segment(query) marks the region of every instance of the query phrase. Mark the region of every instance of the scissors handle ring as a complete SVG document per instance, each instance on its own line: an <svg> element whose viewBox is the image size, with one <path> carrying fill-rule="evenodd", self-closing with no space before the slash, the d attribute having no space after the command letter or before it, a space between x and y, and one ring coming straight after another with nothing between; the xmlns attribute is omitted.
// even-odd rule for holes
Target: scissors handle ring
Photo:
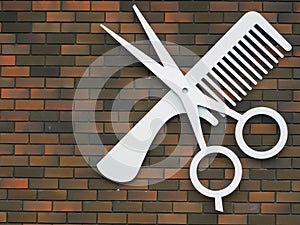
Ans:
<svg viewBox="0 0 300 225"><path fill-rule="evenodd" d="M257 107L249 110L241 116L237 123L235 131L235 137L238 145L241 150L246 154L251 157L258 159L265 159L270 158L274 156L280 152L285 145L285 144L287 140L288 132L287 126L284 119L283 118L278 112L272 109L264 107ZM243 136L243 129L246 123L251 117L255 116L258 115L265 115L269 116L274 119L277 123L279 127L280 131L280 135L279 139L277 143L274 147L269 150L265 151L257 151L249 147L246 143Z"/></svg>
<svg viewBox="0 0 300 225"><path fill-rule="evenodd" d="M225 147L221 146L209 146L205 149L201 149L196 155L193 159L190 166L190 178L193 185L196 189L198 191L204 195L208 197L215 198L215 206L216 210L223 212L223 207L222 198L232 193L238 186L241 180L242 176L242 166L240 161L236 154L229 149ZM211 190L203 186L199 180L197 172L198 170L198 166L201 160L206 157L210 154L214 154L215 153L219 153L224 155L228 157L232 161L235 171L234 177L232 181L226 188L219 190Z"/></svg>

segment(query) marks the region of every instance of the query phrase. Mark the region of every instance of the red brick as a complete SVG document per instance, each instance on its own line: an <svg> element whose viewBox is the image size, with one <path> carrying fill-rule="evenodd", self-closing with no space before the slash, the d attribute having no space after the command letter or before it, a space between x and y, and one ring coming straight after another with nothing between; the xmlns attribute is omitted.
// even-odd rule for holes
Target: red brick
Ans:
<svg viewBox="0 0 300 225"><path fill-rule="evenodd" d="M251 134L276 134L276 126L277 128L276 124L251 124Z"/></svg>
<svg viewBox="0 0 300 225"><path fill-rule="evenodd" d="M16 109L21 110L42 110L44 107L44 102L41 100L16 100Z"/></svg>
<svg viewBox="0 0 300 225"><path fill-rule="evenodd" d="M45 109L48 110L72 110L72 100L46 100Z"/></svg>
<svg viewBox="0 0 300 225"><path fill-rule="evenodd" d="M31 2L29 1L4 1L2 5L2 9L4 10L21 11L30 10L31 6Z"/></svg>
<svg viewBox="0 0 300 225"><path fill-rule="evenodd" d="M53 205L53 211L67 212L80 211L82 210L81 202L67 202L63 201L65 202L54 202Z"/></svg>
<svg viewBox="0 0 300 225"><path fill-rule="evenodd" d="M178 2L162 2L152 1L154 2L150 2L150 5L151 11L164 11L162 12L171 11L176 11L180 10L178 8Z"/></svg>
<svg viewBox="0 0 300 225"><path fill-rule="evenodd" d="M52 213L38 213L38 222L41 223L65 223L66 221L66 214L64 213L54 213L50 212Z"/></svg>
<svg viewBox="0 0 300 225"><path fill-rule="evenodd" d="M12 100L0 100L0 109L4 110L13 109L13 107L14 101Z"/></svg>
<svg viewBox="0 0 300 225"><path fill-rule="evenodd" d="M0 181L0 188L22 188L20 189L28 188L28 179L22 178L2 178Z"/></svg>
<svg viewBox="0 0 300 225"><path fill-rule="evenodd" d="M163 224L186 224L186 220L187 216L183 214L158 214L158 223Z"/></svg>
<svg viewBox="0 0 300 225"><path fill-rule="evenodd" d="M238 9L238 2L224 2L217 1L213 2L210 2L210 10L213 11L237 11Z"/></svg>
<svg viewBox="0 0 300 225"><path fill-rule="evenodd" d="M128 214L128 223L133 224L156 224L156 214L151 214L147 213L141 214L130 214L132 213Z"/></svg>
<svg viewBox="0 0 300 225"><path fill-rule="evenodd" d="M67 11L89 11L90 9L90 1L63 1L62 4L62 10Z"/></svg>
<svg viewBox="0 0 300 225"><path fill-rule="evenodd" d="M85 55L89 54L89 46L87 45L62 45L61 48L61 53L65 55Z"/></svg>
<svg viewBox="0 0 300 225"><path fill-rule="evenodd" d="M15 56L0 56L0 65L15 65Z"/></svg>
<svg viewBox="0 0 300 225"><path fill-rule="evenodd" d="M29 90L27 89L2 89L1 92L1 97L4 98L10 98L14 99L19 98L29 98Z"/></svg>
<svg viewBox="0 0 300 225"><path fill-rule="evenodd" d="M99 2L95 1L92 1L92 10L95 11L120 11L120 2L116 1L103 1Z"/></svg>
<svg viewBox="0 0 300 225"><path fill-rule="evenodd" d="M243 224L247 224L247 216L245 215L218 215L218 218L219 224L239 224L239 225Z"/></svg>
<svg viewBox="0 0 300 225"><path fill-rule="evenodd" d="M1 133L0 136L0 142L3 143L14 143L12 144L21 143L28 143L28 134L13 134L5 133Z"/></svg>
<svg viewBox="0 0 300 225"><path fill-rule="evenodd" d="M7 216L6 212L0 212L0 222L7 222Z"/></svg>
<svg viewBox="0 0 300 225"><path fill-rule="evenodd" d="M23 207L24 211L51 211L52 209L52 202L50 201L24 201L23 203Z"/></svg>
<svg viewBox="0 0 300 225"><path fill-rule="evenodd" d="M126 213L99 213L98 216L98 222L102 224L102 223L107 224L125 224L126 222L126 217L127 217Z"/></svg>
<svg viewBox="0 0 300 225"><path fill-rule="evenodd" d="M269 203L263 203L261 207L261 212L264 214L286 214L290 213L291 208L289 204L276 204L272 203L268 204Z"/></svg>
<svg viewBox="0 0 300 225"><path fill-rule="evenodd" d="M58 143L58 134L30 134L30 143L39 144L49 144Z"/></svg>
<svg viewBox="0 0 300 225"><path fill-rule="evenodd" d="M129 13L125 12L107 12L106 15L106 22L133 22L133 14L128 12Z"/></svg>
<svg viewBox="0 0 300 225"><path fill-rule="evenodd" d="M27 66L15 66L11 67L7 66L5 66L1 68L2 76L14 76L12 77L19 76L25 76L25 77L29 76L29 67Z"/></svg>
<svg viewBox="0 0 300 225"><path fill-rule="evenodd" d="M169 12L165 13L165 22L181 22L179 23L188 22L192 22L193 20L193 14L188 12L183 13L183 12L178 13L172 12Z"/></svg>
<svg viewBox="0 0 300 225"><path fill-rule="evenodd" d="M32 1L32 9L35 10L39 10L52 11L56 11L60 10L60 1Z"/></svg>
<svg viewBox="0 0 300 225"><path fill-rule="evenodd" d="M275 198L275 194L272 192L250 192L249 195L249 201L252 202L274 202Z"/></svg>
<svg viewBox="0 0 300 225"><path fill-rule="evenodd" d="M44 79L42 78L17 78L16 81L16 87L33 87L35 88L44 87Z"/></svg>
<svg viewBox="0 0 300 225"><path fill-rule="evenodd" d="M74 21L75 17L75 14L72 12L47 12L47 22L70 22Z"/></svg>

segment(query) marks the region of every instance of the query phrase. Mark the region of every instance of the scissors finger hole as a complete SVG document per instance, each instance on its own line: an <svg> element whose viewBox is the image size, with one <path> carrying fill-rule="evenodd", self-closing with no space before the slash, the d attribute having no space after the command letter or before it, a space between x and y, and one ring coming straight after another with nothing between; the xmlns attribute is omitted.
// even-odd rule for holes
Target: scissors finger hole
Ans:
<svg viewBox="0 0 300 225"><path fill-rule="evenodd" d="M246 154L251 157L258 159L263 159L270 158L274 156L280 152L284 146L287 140L288 131L287 130L287 126L283 118L279 113L272 109L264 107L257 107L247 111L247 112L243 114L241 118L237 123L235 131L235 137L238 144L241 150ZM277 143L274 147L269 150L263 151L258 151L249 147L245 141L243 133L243 130L245 125L248 120L257 115L265 115L270 117L274 119L279 127L280 133L279 139Z"/></svg>
<svg viewBox="0 0 300 225"><path fill-rule="evenodd" d="M211 153L213 154L208 154L203 158L201 160L198 165L198 169L197 173L199 181L205 187L211 190L220 190L225 188L230 185L231 182L234 176L234 167L232 162L229 158L222 154L221 154Z"/></svg>
<svg viewBox="0 0 300 225"><path fill-rule="evenodd" d="M279 139L280 133L279 127L277 123L272 117L265 115L258 115L251 117L246 123L244 127L243 134L243 136L247 145L254 150L262 152L270 150L274 146L276 145Z"/></svg>
<svg viewBox="0 0 300 225"><path fill-rule="evenodd" d="M200 192L202 194L208 197L215 198L216 209L219 211L223 211L222 198L228 195L234 191L238 186L241 180L242 176L242 167L239 158L230 150L229 149L222 146L209 146L205 151L201 151L197 153L195 157L193 159L190 168L190 176L192 183L196 190ZM233 164L235 173L232 181L226 188L219 190L213 190L209 189L202 184L199 180L198 175L198 166L202 159L206 157L207 155L212 154L218 154L218 153L222 154L229 158Z"/></svg>

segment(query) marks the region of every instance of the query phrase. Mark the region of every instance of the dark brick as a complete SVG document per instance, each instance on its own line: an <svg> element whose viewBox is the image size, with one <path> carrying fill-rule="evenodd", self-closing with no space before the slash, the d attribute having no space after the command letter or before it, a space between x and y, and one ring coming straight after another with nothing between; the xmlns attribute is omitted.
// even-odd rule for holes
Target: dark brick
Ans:
<svg viewBox="0 0 300 225"><path fill-rule="evenodd" d="M9 209L11 211L18 211L22 210L22 201L6 200L0 200L0 210L5 210Z"/></svg>
<svg viewBox="0 0 300 225"><path fill-rule="evenodd" d="M31 32L31 24L29 23L2 23L2 32L15 33L22 33Z"/></svg>
<svg viewBox="0 0 300 225"><path fill-rule="evenodd" d="M263 5L263 10L269 12L292 12L292 6L293 8L292 2L264 2Z"/></svg>
<svg viewBox="0 0 300 225"><path fill-rule="evenodd" d="M0 122L0 132L5 132L3 133L8 132L13 132L14 130L14 123L12 122Z"/></svg>
<svg viewBox="0 0 300 225"><path fill-rule="evenodd" d="M44 55L58 55L60 52L60 46L58 45L33 45L31 49L32 53L33 54L42 55L46 54Z"/></svg>
<svg viewBox="0 0 300 225"><path fill-rule="evenodd" d="M193 11L191 12L200 11L208 11L209 9L209 3L207 2L190 2L180 1L179 4L179 9L182 11Z"/></svg>
<svg viewBox="0 0 300 225"><path fill-rule="evenodd" d="M59 120L59 112L57 111L44 111L42 112L31 112L30 115L30 120L35 121L55 121Z"/></svg>
<svg viewBox="0 0 300 225"><path fill-rule="evenodd" d="M204 13L200 12L202 13L196 13L195 16L195 22L207 23L220 22L221 22L223 18L223 14L222 13L218 13L214 12L213 13L209 12L202 12Z"/></svg>
<svg viewBox="0 0 300 225"><path fill-rule="evenodd" d="M172 212L172 204L169 202L148 202L150 203L145 202L144 204L143 202L143 211L152 212Z"/></svg>
<svg viewBox="0 0 300 225"><path fill-rule="evenodd" d="M40 168L36 167L27 168L25 167L17 167L19 168L15 168L15 176L18 177L43 177L44 175L44 170L41 166Z"/></svg>
<svg viewBox="0 0 300 225"><path fill-rule="evenodd" d="M72 213L68 214L68 222L75 223L96 223L97 221L97 214L95 213Z"/></svg>
<svg viewBox="0 0 300 225"><path fill-rule="evenodd" d="M17 37L17 43L43 43L44 45L46 38L45 34L18 34Z"/></svg>
<svg viewBox="0 0 300 225"><path fill-rule="evenodd" d="M69 133L73 132L72 123L70 122L58 122L52 123L54 122L48 123L50 122L46 123L45 124L45 132L54 133L65 133L65 132Z"/></svg>
<svg viewBox="0 0 300 225"><path fill-rule="evenodd" d="M17 13L15 12L6 12L8 11L4 12L3 11L1 12L0 13L0 21L3 22L16 22L17 20Z"/></svg>
<svg viewBox="0 0 300 225"><path fill-rule="evenodd" d="M204 24L180 24L179 27L179 32L182 33L207 33L208 31L208 25Z"/></svg>
<svg viewBox="0 0 300 225"><path fill-rule="evenodd" d="M46 56L46 65L56 65L54 66L58 65L62 66L65 65L63 66L74 65L75 63L75 57L73 56Z"/></svg>
<svg viewBox="0 0 300 225"><path fill-rule="evenodd" d="M76 15L76 21L79 22L103 22L104 20L104 13L102 12L77 12Z"/></svg>
<svg viewBox="0 0 300 225"><path fill-rule="evenodd" d="M120 1L120 11L127 11L132 12L132 9L133 3L128 1L129 2L125 1ZM150 6L149 2L144 1L140 1L135 3L139 9L139 10L144 11L148 11L150 10Z"/></svg>
<svg viewBox="0 0 300 225"><path fill-rule="evenodd" d="M188 217L188 224L218 224L218 220L217 215L209 215L193 214L189 214Z"/></svg>
<svg viewBox="0 0 300 225"><path fill-rule="evenodd" d="M17 59L16 64L19 65L44 65L45 60L44 57L38 56L17 56Z"/></svg>
<svg viewBox="0 0 300 225"><path fill-rule="evenodd" d="M75 43L75 34L47 34L47 43L56 44L70 44Z"/></svg>
<svg viewBox="0 0 300 225"><path fill-rule="evenodd" d="M18 21L32 21L36 22L45 21L46 17L45 14L46 16L45 12L19 12L18 15Z"/></svg>
<svg viewBox="0 0 300 225"><path fill-rule="evenodd" d="M159 183L155 184L154 184L149 187L152 190L176 190L178 189L178 185L179 185L177 180L165 180Z"/></svg>
<svg viewBox="0 0 300 225"><path fill-rule="evenodd" d="M300 15L297 13L280 13L278 16L278 22L291 23L298 23L298 22L300 19Z"/></svg>
<svg viewBox="0 0 300 225"><path fill-rule="evenodd" d="M58 67L41 67L33 66L32 68L31 66L30 76L35 77L59 77L60 75L60 68Z"/></svg>

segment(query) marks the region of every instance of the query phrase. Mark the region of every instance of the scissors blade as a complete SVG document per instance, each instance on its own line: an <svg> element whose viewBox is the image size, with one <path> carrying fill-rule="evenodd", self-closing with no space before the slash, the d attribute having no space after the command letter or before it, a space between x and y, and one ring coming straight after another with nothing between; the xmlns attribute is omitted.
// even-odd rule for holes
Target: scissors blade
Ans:
<svg viewBox="0 0 300 225"><path fill-rule="evenodd" d="M162 76L166 76L161 74L164 73L164 67L162 66L150 57L134 46L118 35L105 26L101 24L100 26L118 42L127 50L133 55L142 63L152 72L159 77ZM214 126L218 124L218 120L217 119L208 109L204 108L201 109L201 114L198 114L198 116L202 117L212 124ZM167 55L171 58L168 60L172 60L176 66L178 68L175 62L173 60L169 54L168 52ZM178 70L181 74L182 75L181 71L178 69ZM161 45L161 42L157 42L155 43L160 43Z"/></svg>
<svg viewBox="0 0 300 225"><path fill-rule="evenodd" d="M137 48L127 41L108 28L102 24L100 26L109 34L118 42L135 57L142 63L151 71L156 75L160 74L164 69L164 67L162 66L150 57Z"/></svg>
<svg viewBox="0 0 300 225"><path fill-rule="evenodd" d="M165 67L171 66L174 68L176 68L182 75L182 73L177 65L166 49L161 42L149 24L143 16L141 12L139 10L135 4L133 7L133 8L141 24L149 39L159 58L162 63Z"/></svg>
<svg viewBox="0 0 300 225"><path fill-rule="evenodd" d="M186 102L185 100L184 104L185 110L186 108L187 115L189 119L195 136L201 150L205 150L206 148L206 144L203 133L200 121L200 117L198 115L198 106L193 103L193 101L189 102Z"/></svg>

